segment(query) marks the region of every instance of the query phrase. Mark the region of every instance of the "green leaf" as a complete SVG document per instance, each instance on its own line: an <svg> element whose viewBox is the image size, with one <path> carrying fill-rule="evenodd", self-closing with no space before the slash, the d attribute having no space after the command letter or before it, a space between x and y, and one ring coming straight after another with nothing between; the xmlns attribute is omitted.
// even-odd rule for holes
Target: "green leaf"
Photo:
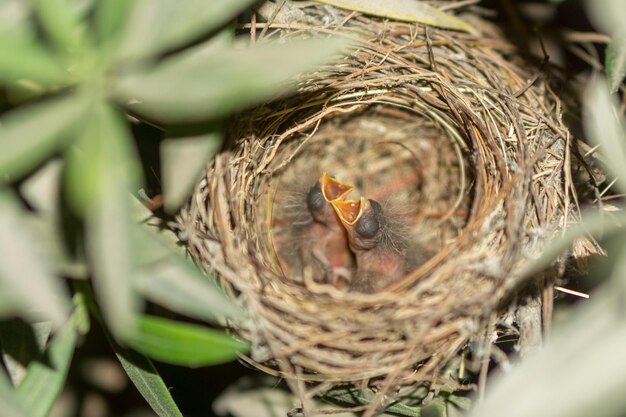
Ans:
<svg viewBox="0 0 626 417"><path fill-rule="evenodd" d="M63 84L68 82L69 76L60 60L45 49L35 40L26 37L0 32L0 82L6 83L27 80L43 83L47 85L54 84Z"/></svg>
<svg viewBox="0 0 626 417"><path fill-rule="evenodd" d="M622 82L626 73L626 31L624 28L623 18L626 13L626 3L622 0L605 0L601 1L587 1L589 11L588 16L595 26L607 33L612 37L612 41L606 49L605 63L605 67L610 83L611 91L614 92L618 89Z"/></svg>
<svg viewBox="0 0 626 417"><path fill-rule="evenodd" d="M67 188L68 198L72 208L82 215L95 208L107 198L106 193L113 189L123 189L128 192L137 189L141 181L137 155L132 143L131 137L122 115L111 107L103 103L91 113L87 121L86 127L75 142L67 151L66 158L65 184Z"/></svg>
<svg viewBox="0 0 626 417"><path fill-rule="evenodd" d="M107 0L105 1L98 1L95 13L95 20L98 37L101 42L108 42L115 41L121 34L128 20L132 10L137 2L125 0Z"/></svg>
<svg viewBox="0 0 626 417"><path fill-rule="evenodd" d="M24 219L28 226L27 230L34 240L38 240L41 247L41 255L50 260L53 270L57 275L85 279L88 275L87 268L83 259L75 259L75 255L72 255L68 249L63 230L63 225L55 218L29 213Z"/></svg>
<svg viewBox="0 0 626 417"><path fill-rule="evenodd" d="M216 30L230 21L237 15L257 0L187 0L173 2L169 0L139 0L137 5L134 9L125 34L122 40L119 55L120 60L136 59L149 57L170 50L178 48L195 40L202 35Z"/></svg>
<svg viewBox="0 0 626 417"><path fill-rule="evenodd" d="M589 19L598 27L613 36L623 30L623 17L626 13L626 4L621 0L604 0L600 1L590 1L586 4L589 6Z"/></svg>
<svg viewBox="0 0 626 417"><path fill-rule="evenodd" d="M426 405L421 409L421 417L446 417L446 403L440 398L435 398Z"/></svg>
<svg viewBox="0 0 626 417"><path fill-rule="evenodd" d="M18 385L22 380L26 374L27 366L36 358L40 355L44 348L51 330L50 322L37 323L30 325L20 320L14 319L9 321L0 322L0 345L2 353L2 358L6 369L14 385Z"/></svg>
<svg viewBox="0 0 626 417"><path fill-rule="evenodd" d="M344 404L357 405L369 405L375 394L371 391L368 392L368 395L364 394L360 389L352 386L345 386L332 389L325 394L324 398L336 401ZM420 417L421 413L420 408L408 406L397 401L386 408L386 412L409 417Z"/></svg>
<svg viewBox="0 0 626 417"><path fill-rule="evenodd" d="M50 161L20 184L19 190L21 195L35 211L25 215L25 220L34 239L40 241L45 256L52 261L54 271L59 275L75 278L87 278L87 268L81 254L70 254L63 228L62 219L63 215L61 201L61 184L63 164L61 160L57 158Z"/></svg>
<svg viewBox="0 0 626 417"><path fill-rule="evenodd" d="M591 140L600 146L600 152L605 156L609 170L617 177L617 185L622 191L626 191L626 136L624 128L625 124L623 118L618 114L607 86L605 80L595 79L587 88L584 101L584 115L585 129Z"/></svg>
<svg viewBox="0 0 626 417"><path fill-rule="evenodd" d="M98 0L70 0L70 5L74 13L82 19L87 17L93 11L94 5Z"/></svg>
<svg viewBox="0 0 626 417"><path fill-rule="evenodd" d="M450 395L447 400L448 405L453 407L461 412L461 409L463 412L467 412L470 410L473 403L472 399L468 397L464 397L455 395Z"/></svg>
<svg viewBox="0 0 626 417"><path fill-rule="evenodd" d="M607 237L616 233L622 233L626 223L626 212L622 211L610 213L594 210L590 210L583 213L580 223L569 227L564 234L553 239L545 245L538 258L531 261L520 270L519 275L523 278L532 276L543 270L553 264L554 260L571 248L575 239L582 236L591 235L597 237Z"/></svg>
<svg viewBox="0 0 626 417"><path fill-rule="evenodd" d="M164 203L164 208L169 213L174 213L186 200L189 196L209 160L221 146L222 138L219 133L212 133L201 136L167 139L160 144Z"/></svg>
<svg viewBox="0 0 626 417"><path fill-rule="evenodd" d="M132 241L132 228L136 226L131 219L130 190L137 186L138 172L135 168L136 158L131 147L129 134L120 115L114 109L102 104L92 115L85 130L67 160L67 192L75 208L85 216L87 253L93 267L93 284L108 325L117 337L123 337L133 331L135 313L140 307L139 302L133 290L132 275L134 256Z"/></svg>
<svg viewBox="0 0 626 417"><path fill-rule="evenodd" d="M226 318L240 320L243 316L242 312L223 292L212 279L203 275L195 265L177 253L162 241L160 236L142 229L138 236L137 245L143 253L137 256L143 260L143 266L137 273L135 280L138 290L146 297L152 301L173 311L203 320L225 324Z"/></svg>
<svg viewBox="0 0 626 417"><path fill-rule="evenodd" d="M69 302L66 291L58 278L54 276L50 262L43 254L44 250L40 249L40 242L35 239L33 234L28 232L29 227L25 220L19 204L9 192L0 190L0 249L0 284L2 289L21 302L18 305L22 314L27 317L35 317L41 312L58 326L66 320L69 309Z"/></svg>
<svg viewBox="0 0 626 417"><path fill-rule="evenodd" d="M626 76L626 31L623 35L616 34L606 50L605 66L610 85L611 92L616 92L619 88Z"/></svg>
<svg viewBox="0 0 626 417"><path fill-rule="evenodd" d="M30 2L21 0L0 0L0 34L4 34L8 33L17 34L24 36L33 36L33 26L30 17L32 6Z"/></svg>
<svg viewBox="0 0 626 417"><path fill-rule="evenodd" d="M26 409L20 403L16 396L15 391L8 381L4 376L0 369L0 410L2 410L3 417L31 417L26 413Z"/></svg>
<svg viewBox="0 0 626 417"><path fill-rule="evenodd" d="M71 130L90 109L90 102L86 96L70 95L52 99L36 104L14 110L0 119L0 174L0 183L3 183L16 180L39 164L57 150L64 147L70 135Z"/></svg>
<svg viewBox="0 0 626 417"><path fill-rule="evenodd" d="M53 159L47 163L41 168L22 182L19 188L20 193L28 203L32 207L39 213L48 218L53 218L58 212L61 192L60 188L62 168L62 161L58 159Z"/></svg>
<svg viewBox="0 0 626 417"><path fill-rule="evenodd" d="M452 15L441 11L434 7L429 5L424 2L412 0L388 0L384 1L372 0L314 0L317 2L331 5L340 8L355 11L366 14L402 21L412 22L466 32L476 33L476 30L468 23Z"/></svg>
<svg viewBox="0 0 626 417"><path fill-rule="evenodd" d="M588 302L575 304L579 307L570 313L570 319L563 327L555 329L544 349L529 357L514 370L506 374L500 372L490 377L489 386L485 400L477 404L470 417L491 417L502 416L505 409L507 417L545 416L558 417L621 417L626 406L626 363L624 356L626 341L626 327L624 317L623 294L606 287L595 291Z"/></svg>
<svg viewBox="0 0 626 417"><path fill-rule="evenodd" d="M32 363L28 368L26 376L17 388L17 394L22 404L29 410L29 414L33 417L46 417L64 384L69 368L76 342L76 335L73 322L71 320L59 333L55 335L40 359Z"/></svg>
<svg viewBox="0 0 626 417"><path fill-rule="evenodd" d="M245 107L277 96L294 87L293 77L329 59L338 52L345 43L336 39L311 39L294 41L282 44L273 43L247 48L240 44L232 45L207 53L202 45L186 53L173 57L156 67L122 76L115 88L115 96L131 110L163 123L177 123L196 122L222 117Z"/></svg>
<svg viewBox="0 0 626 417"><path fill-rule="evenodd" d="M195 325L149 316L144 316L139 319L139 330L128 342L139 351L155 359L169 363L188 366L197 366L217 364L227 362L237 358L238 354L248 351L248 343L233 338L222 332Z"/></svg>
<svg viewBox="0 0 626 417"><path fill-rule="evenodd" d="M172 397L168 388L165 384L152 363L148 358L136 352L124 349L109 338L109 340L123 368L144 399L145 399L158 416L163 417L183 417Z"/></svg>
<svg viewBox="0 0 626 417"><path fill-rule="evenodd" d="M129 217L130 206L127 191L112 184L101 191L103 198L100 204L89 212L86 219L87 231L87 248L89 257L93 266L93 284L108 325L116 336L123 339L134 331L135 317L141 306L140 301L133 290L132 273L134 251L131 240L131 230L133 225Z"/></svg>
<svg viewBox="0 0 626 417"><path fill-rule="evenodd" d="M289 416L288 412L299 402L298 398L290 391L281 387L279 379L256 374L243 377L223 390L212 403L213 414L220 416L245 417L268 417ZM344 413L338 414L332 413L331 417L354 417L355 413ZM316 403L312 406L318 410L333 406ZM314 415L319 416L325 415L321 412Z"/></svg>
<svg viewBox="0 0 626 417"><path fill-rule="evenodd" d="M11 296L8 291L3 288L2 280L0 280L0 319L5 319L5 318L13 316L14 313L20 310L19 307L19 302L12 297Z"/></svg>
<svg viewBox="0 0 626 417"><path fill-rule="evenodd" d="M123 368L140 393L155 412L161 417L182 417L182 416L171 396L170 392L150 360L150 359L132 350L122 348L112 337L105 326L103 328L104 332L107 339L114 351ZM93 316L103 325L101 312L96 304L89 284L83 281L74 281L74 287L77 293L81 295L81 300Z"/></svg>
<svg viewBox="0 0 626 417"><path fill-rule="evenodd" d="M87 40L86 35L86 27L80 20L79 10L73 7L72 0L33 0L38 18L47 35L59 50L71 54L81 51L86 45Z"/></svg>
<svg viewBox="0 0 626 417"><path fill-rule="evenodd" d="M84 294L78 293L74 295L73 301L75 305L74 316L74 322L76 330L80 335L85 335L89 332L91 324L90 319L87 303L85 299Z"/></svg>

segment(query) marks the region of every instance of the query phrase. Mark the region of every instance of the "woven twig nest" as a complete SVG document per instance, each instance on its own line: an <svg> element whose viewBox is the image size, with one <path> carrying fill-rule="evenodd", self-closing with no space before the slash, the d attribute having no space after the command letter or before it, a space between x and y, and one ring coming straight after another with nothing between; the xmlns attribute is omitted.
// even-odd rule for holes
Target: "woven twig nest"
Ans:
<svg viewBox="0 0 626 417"><path fill-rule="evenodd" d="M513 48L488 24L472 17L471 23L482 33L473 35L370 17L317 5L307 5L305 21L270 24L265 37L276 40L302 35L325 36L332 34L352 39L356 46L349 55L320 71L301 77L297 94L251 110L236 120L232 132L233 146L215 157L181 218L187 232L189 253L204 267L218 274L227 291L248 310L250 320L234 329L252 343L251 361L290 380L321 382L307 394L320 393L338 383L366 381L379 384L381 396L404 384L447 382L443 367L473 340L489 344L497 321L524 282L519 270L542 250L545 243L577 217L569 173L570 134L560 121L560 103L543 79L520 64ZM366 294L319 282L290 270L281 259L290 229L282 213L293 184L315 177L325 171L354 186L356 195L397 201L403 207L410 234L428 259L408 275L377 292ZM312 385L296 383L291 386L302 394Z"/></svg>

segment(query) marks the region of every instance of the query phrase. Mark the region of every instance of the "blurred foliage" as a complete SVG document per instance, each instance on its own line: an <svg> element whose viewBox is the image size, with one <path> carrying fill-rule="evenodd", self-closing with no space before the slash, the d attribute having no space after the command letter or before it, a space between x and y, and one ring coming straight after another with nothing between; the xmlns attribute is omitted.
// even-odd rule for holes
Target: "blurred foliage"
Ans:
<svg viewBox="0 0 626 417"><path fill-rule="evenodd" d="M412 0L388 0L384 1L372 0L314 0L318 2L331 5L340 8L354 11L369 15L378 16L401 21L414 22L466 32L477 33L477 31L467 22L426 3Z"/></svg>
<svg viewBox="0 0 626 417"><path fill-rule="evenodd" d="M588 1L590 17L598 28L610 35L612 40L607 49L605 55L605 65L611 92L617 91L626 76L626 28L623 23L623 17L626 12L626 4L621 0L605 0L601 1Z"/></svg>
<svg viewBox="0 0 626 417"><path fill-rule="evenodd" d="M219 330L228 322L247 320L245 313L175 247L144 222L151 215L134 197L146 184L133 130L137 119L162 129L166 138L160 145L165 213L174 213L188 197L208 158L222 146L221 121L235 112L288 92L294 86L288 80L337 54L344 44L330 39L299 40L280 45L261 43L251 46L235 36L229 22L256 2L251 0L29 0L0 0L0 219L0 350L3 366L0 370L0 409L5 417L46 416L62 389L77 346L96 321L101 326L116 357L145 400L160 417L182 415L151 359L187 366L204 366L231 360L249 347ZM527 270L528 275L546 266L584 232L613 237L614 252L610 278L552 339L546 349L517 368L516 372L498 377L473 415L619 416L626 406L626 370L622 356L626 348L624 305L626 290L626 237L621 233L625 215L591 212L586 223L570 231ZM585 94L587 135L599 145L619 189L626 192L626 135L623 121L609 94L621 89L626 72L626 32L621 21L626 12L623 0L589 1L591 19L613 39L605 54L607 81L595 80ZM426 406L394 402L387 411L392 415L455 415L469 407L468 400L443 389ZM234 393L224 409L236 415L250 412L273 397L272 413L294 402L271 387ZM328 393L322 400L352 407L368 404L374 395L348 386ZM192 324L146 314L146 302L203 323ZM181 126L193 126L194 136L178 137Z"/></svg>
<svg viewBox="0 0 626 417"><path fill-rule="evenodd" d="M150 359L189 366L205 366L231 360L249 348L247 343L218 330L229 321L247 320L244 312L225 296L215 281L206 277L174 246L143 221L151 216L135 197L145 182L132 125L139 119L161 128L169 138L161 146L165 208L171 214L185 202L209 157L221 147L220 120L245 108L294 89L293 77L337 55L343 44L333 39L302 39L278 45L261 41L253 45L235 37L231 22L255 2L251 0L189 0L174 2L163 0L0 0L0 247L0 346L5 372L0 369L0 408L4 417L46 416L64 385L75 348L90 326L90 317L99 322L128 376L159 417L182 415ZM145 315L146 299L175 313L209 323L212 327ZM193 122L198 135L181 139L167 131Z"/></svg>

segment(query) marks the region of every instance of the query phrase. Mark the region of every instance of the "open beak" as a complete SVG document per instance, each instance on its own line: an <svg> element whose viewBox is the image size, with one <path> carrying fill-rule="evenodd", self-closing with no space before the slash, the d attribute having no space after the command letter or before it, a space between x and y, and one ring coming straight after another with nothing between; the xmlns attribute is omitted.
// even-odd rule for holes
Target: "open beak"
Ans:
<svg viewBox="0 0 626 417"><path fill-rule="evenodd" d="M330 201L333 207L337 213L341 221L349 225L352 225L358 220L362 213L364 204L366 204L366 200L362 196L360 200L354 200L338 201L340 200Z"/></svg>
<svg viewBox="0 0 626 417"><path fill-rule="evenodd" d="M349 185L342 183L331 177L326 173L324 173L320 181L323 195L326 201L329 202L343 198L345 196L351 191L353 187Z"/></svg>

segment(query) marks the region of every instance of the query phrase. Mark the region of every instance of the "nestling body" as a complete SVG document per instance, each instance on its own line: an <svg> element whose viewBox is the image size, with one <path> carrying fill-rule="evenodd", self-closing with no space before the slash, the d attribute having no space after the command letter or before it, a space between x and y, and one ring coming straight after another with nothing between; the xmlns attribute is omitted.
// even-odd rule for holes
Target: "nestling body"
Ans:
<svg viewBox="0 0 626 417"><path fill-rule="evenodd" d="M424 261L424 254L409 239L408 230L402 218L391 210L387 214L376 200L362 198L358 201L353 200L345 201L333 201L332 204L347 232L349 245L356 258L357 270L350 283L350 291L370 293L379 291L403 277Z"/></svg>
<svg viewBox="0 0 626 417"><path fill-rule="evenodd" d="M329 283L336 283L340 277L349 277L348 267L351 262L351 255L348 249L347 237L346 232L332 206L331 201L343 198L353 187L342 183L324 173L320 179L307 189L298 191L292 193L285 217L289 225L288 232L291 237L287 242L287 253L292 258L290 264L297 264L297 268L304 274L309 266L314 280ZM298 262L293 262L296 257Z"/></svg>

